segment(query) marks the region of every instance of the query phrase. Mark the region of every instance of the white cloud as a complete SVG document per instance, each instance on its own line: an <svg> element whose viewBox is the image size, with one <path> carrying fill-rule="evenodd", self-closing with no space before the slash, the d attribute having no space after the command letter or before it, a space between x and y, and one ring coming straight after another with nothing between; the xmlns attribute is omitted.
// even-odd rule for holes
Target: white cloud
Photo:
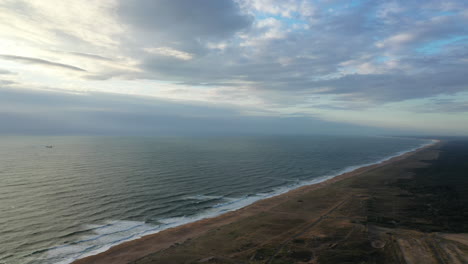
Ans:
<svg viewBox="0 0 468 264"><path fill-rule="evenodd" d="M30 1L14 0L7 0L0 3L1 17L2 22L0 26L2 36L8 36L12 39L28 42L33 41L44 45L71 44L76 40L87 42L89 44L106 48L114 47L119 44L112 36L123 32L123 29L115 20L112 14L112 10L115 6L115 1L111 0L104 0L96 2L87 0L53 1L29 0ZM74 42L75 46L81 44Z"/></svg>
<svg viewBox="0 0 468 264"><path fill-rule="evenodd" d="M192 54L178 50L168 47L158 47L156 48L145 48L144 50L148 52L153 54L171 57L182 60L190 60L193 58L193 54Z"/></svg>
<svg viewBox="0 0 468 264"><path fill-rule="evenodd" d="M254 29L249 34L245 34L241 36L244 41L240 45L245 47L252 46L250 47L260 46L268 43L273 40L276 40L285 38L287 34L287 29L284 28L284 24L281 21L274 18L269 18L265 19L257 20L254 25Z"/></svg>
<svg viewBox="0 0 468 264"><path fill-rule="evenodd" d="M297 14L301 16L308 17L312 16L315 12L315 8L311 2L312 1L302 0L298 1L292 0L245 0L244 3L246 5L252 10L252 9L256 11L274 15L279 15L288 18L290 18Z"/></svg>
<svg viewBox="0 0 468 264"><path fill-rule="evenodd" d="M385 48L396 49L401 48L401 46L415 40L416 37L413 34L404 32L405 33L399 33L390 37L389 37L382 41L376 42L376 46L380 48Z"/></svg>

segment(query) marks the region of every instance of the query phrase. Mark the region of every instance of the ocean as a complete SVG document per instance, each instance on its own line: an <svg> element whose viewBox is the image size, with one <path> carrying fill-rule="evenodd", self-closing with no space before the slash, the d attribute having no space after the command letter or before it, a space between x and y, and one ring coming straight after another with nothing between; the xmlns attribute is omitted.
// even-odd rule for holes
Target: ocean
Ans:
<svg viewBox="0 0 468 264"><path fill-rule="evenodd" d="M376 163L428 144L430 140L406 138L350 136L270 136L208 137L170 137L40 136L36 137L18 136L0 136L0 264L69 263L77 259L103 251L114 245L178 225L217 215L246 206L258 200L270 197L304 185L321 181L365 165Z"/></svg>

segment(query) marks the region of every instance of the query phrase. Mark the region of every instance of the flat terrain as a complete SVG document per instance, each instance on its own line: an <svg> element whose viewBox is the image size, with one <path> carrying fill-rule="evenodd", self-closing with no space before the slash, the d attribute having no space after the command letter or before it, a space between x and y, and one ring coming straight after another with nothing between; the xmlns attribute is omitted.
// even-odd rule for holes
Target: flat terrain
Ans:
<svg viewBox="0 0 468 264"><path fill-rule="evenodd" d="M78 261L77 263L131 263L138 264L161 263L332 263L426 263L468 263L468 141L453 140L440 143L402 159L380 166L370 167L350 177L344 177L328 183L299 189L286 194L259 202L241 210L166 231L118 246L105 253Z"/></svg>

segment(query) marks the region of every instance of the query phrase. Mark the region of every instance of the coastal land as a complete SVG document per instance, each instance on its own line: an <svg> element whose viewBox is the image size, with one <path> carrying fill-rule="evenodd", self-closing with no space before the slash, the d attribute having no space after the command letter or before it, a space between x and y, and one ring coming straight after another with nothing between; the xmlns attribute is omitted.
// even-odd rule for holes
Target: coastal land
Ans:
<svg viewBox="0 0 468 264"><path fill-rule="evenodd" d="M108 263L119 264L128 263L139 264L162 263L317 263L325 264L350 263L456 263L468 263L468 139L451 139L396 157L381 163L363 167L317 184L302 187L281 195L259 201L247 207L218 216L162 231L158 233L118 245L102 253L75 261L74 264Z"/></svg>

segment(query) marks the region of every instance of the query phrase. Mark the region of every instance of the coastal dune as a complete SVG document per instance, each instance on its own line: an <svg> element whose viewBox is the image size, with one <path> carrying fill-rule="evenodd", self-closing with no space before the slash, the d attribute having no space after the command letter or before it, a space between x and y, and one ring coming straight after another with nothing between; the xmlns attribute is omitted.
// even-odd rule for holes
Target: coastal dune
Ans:
<svg viewBox="0 0 468 264"><path fill-rule="evenodd" d="M282 258L289 262L284 263L311 261L317 259L316 254L326 252L322 247L334 248L351 237L367 237L372 249L388 250L388 237L382 238L383 226L369 225L369 211L377 185L381 184L382 193L389 192L388 182L397 178L407 178L411 176L408 170L428 166L421 160L433 160L438 158L440 142L434 140L434 144L404 154L379 163L363 167L316 184L305 186L274 197L258 201L251 205L216 217L202 220L166 230L115 246L104 252L75 261L74 264L89 263L203 263L232 263L233 260L252 263L271 263ZM401 237L398 241L399 248L404 248L405 240ZM412 258L400 253L399 258ZM399 208L393 208L395 215ZM357 251L362 250L361 246L356 247ZM398 221L396 215L395 219L387 221ZM309 250L312 243L314 250ZM407 234L400 230L401 234Z"/></svg>

